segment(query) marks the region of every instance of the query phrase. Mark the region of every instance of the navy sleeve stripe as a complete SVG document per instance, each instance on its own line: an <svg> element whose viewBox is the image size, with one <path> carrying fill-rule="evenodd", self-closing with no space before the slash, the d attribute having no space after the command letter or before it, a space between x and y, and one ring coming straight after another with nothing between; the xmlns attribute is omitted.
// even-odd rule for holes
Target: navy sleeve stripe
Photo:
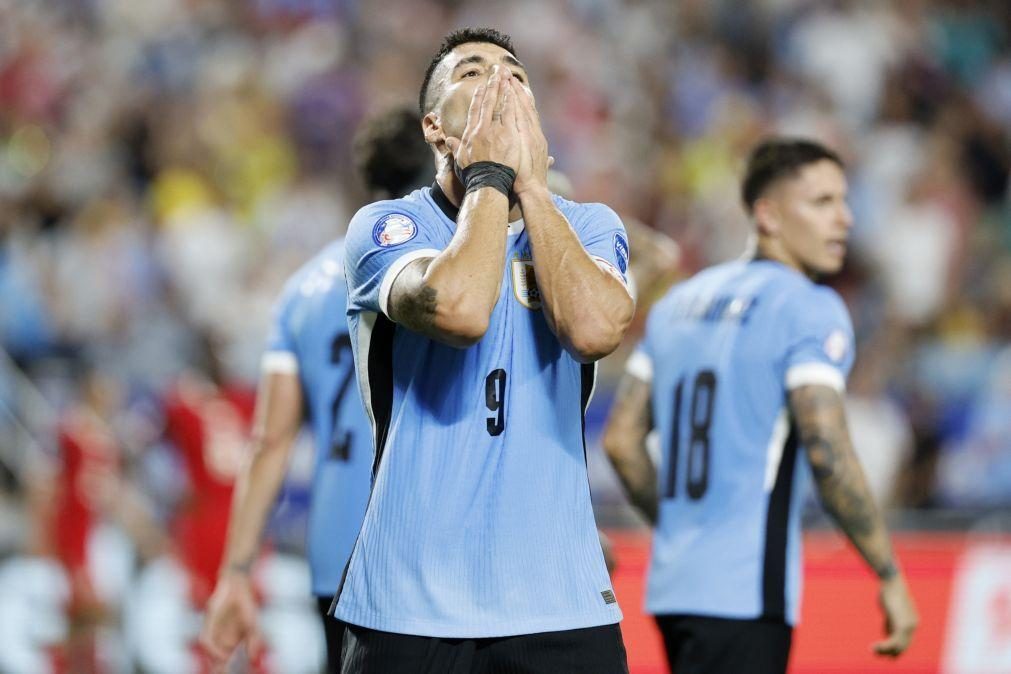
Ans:
<svg viewBox="0 0 1011 674"><path fill-rule="evenodd" d="M395 323L380 314L377 318L372 334L367 366L367 375L369 382L370 402L374 427L375 455L372 474L374 479L377 474L387 439L392 416L393 396L393 341L396 328Z"/></svg>
<svg viewBox="0 0 1011 674"><path fill-rule="evenodd" d="M765 545L762 576L763 618L778 620L786 620L786 607L787 555L790 510L794 480L794 470L798 448L798 436L796 426L793 423L786 441L772 493L769 500L766 521Z"/></svg>

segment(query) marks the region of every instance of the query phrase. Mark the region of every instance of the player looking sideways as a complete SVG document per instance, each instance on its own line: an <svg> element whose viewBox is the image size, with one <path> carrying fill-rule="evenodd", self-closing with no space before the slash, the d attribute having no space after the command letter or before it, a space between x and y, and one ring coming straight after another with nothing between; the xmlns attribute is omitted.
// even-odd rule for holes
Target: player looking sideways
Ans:
<svg viewBox="0 0 1011 674"><path fill-rule="evenodd" d="M844 410L845 379L854 358L851 321L839 295L813 280L841 270L851 223L842 162L834 152L810 141L778 138L761 143L750 155L742 189L744 204L757 229L758 251L754 259L713 266L672 289L651 311L642 343L630 359L604 434L604 446L632 502L655 527L645 608L657 617L672 670L680 674L785 672L800 599L801 548L800 509L810 468L823 505L879 578L887 638L874 646L879 654L897 656L907 648L919 618L894 556L883 520L873 501L850 440ZM645 437L654 425L659 429L663 457L659 476L644 447Z"/></svg>
<svg viewBox="0 0 1011 674"><path fill-rule="evenodd" d="M307 542L312 581L326 637L328 672L338 672L343 625L326 614L360 526L368 496L372 462L371 431L356 387L346 318L347 292L343 271L343 239L338 239L298 270L287 283L276 306L274 324L263 361L251 455L237 479L224 558L215 591L208 605L201 641L220 667L243 640L255 649L261 638L257 623L258 610L250 573L268 516L283 482L291 449L304 421L310 422L316 447ZM372 196L402 194L429 180L431 155L419 131L420 118L412 108L395 108L367 121L354 141L355 166Z"/></svg>
<svg viewBox="0 0 1011 674"><path fill-rule="evenodd" d="M375 202L359 211L349 225L345 263L349 289L349 321L362 397L373 424L376 457L372 493L359 537L332 609L347 624L342 660L345 673L536 671L627 672L616 603L596 533L587 480L582 425L595 374L593 363L618 346L635 308L624 282L629 253L622 223L606 205L574 203L549 193L547 146L524 70L508 37L490 29L464 29L448 36L431 62L419 95L424 134L435 155L436 184L396 200Z"/></svg>

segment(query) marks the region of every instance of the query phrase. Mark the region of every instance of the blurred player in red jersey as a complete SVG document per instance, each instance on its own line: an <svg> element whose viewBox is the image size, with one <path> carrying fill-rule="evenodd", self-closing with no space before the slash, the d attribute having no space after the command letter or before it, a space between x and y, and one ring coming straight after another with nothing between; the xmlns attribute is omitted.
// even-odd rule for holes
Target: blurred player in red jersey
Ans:
<svg viewBox="0 0 1011 674"><path fill-rule="evenodd" d="M67 611L69 630L65 655L67 661L83 671L98 671L99 665L95 641L96 629L111 618L111 609L98 590L89 545L99 526L107 517L121 469L120 447L108 423L118 403L119 393L114 383L93 372L85 376L81 385L81 400L72 406L59 421L56 440L61 466L54 478L50 513L53 551L66 572L71 591Z"/></svg>
<svg viewBox="0 0 1011 674"><path fill-rule="evenodd" d="M54 536L55 552L71 578L73 592L71 612L88 614L101 611L101 602L96 595L88 567L88 541L108 506L120 469L120 449L111 429L104 421L115 404L109 399L115 395L109 382L93 375L82 386L83 400L66 414L59 424L57 439L62 467L57 479L54 508L55 524Z"/></svg>
<svg viewBox="0 0 1011 674"><path fill-rule="evenodd" d="M252 417L254 398L252 390L239 386L219 386L193 372L182 375L165 400L166 437L177 449L183 461L189 487L172 526L172 533L182 562L191 576L191 598L196 606L203 606L210 594L220 565L234 482Z"/></svg>
<svg viewBox="0 0 1011 674"><path fill-rule="evenodd" d="M142 500L124 475L124 458L121 444L115 433L113 421L120 408L121 390L116 382L92 369L80 377L79 399L58 421L56 433L59 466L51 476L26 475L29 509L39 520L35 541L29 545L30 552L55 555L68 577L70 593L66 612L69 622L69 633L64 656L72 671L105 671L110 663L104 663L96 642L100 629L118 620L118 605L125 578L122 566L134 551L145 557L156 554L163 542Z"/></svg>

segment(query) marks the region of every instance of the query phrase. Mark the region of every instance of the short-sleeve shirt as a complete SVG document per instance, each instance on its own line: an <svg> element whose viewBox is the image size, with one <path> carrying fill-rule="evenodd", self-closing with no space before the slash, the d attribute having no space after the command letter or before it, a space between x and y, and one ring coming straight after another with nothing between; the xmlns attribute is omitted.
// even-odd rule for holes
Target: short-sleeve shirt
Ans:
<svg viewBox="0 0 1011 674"><path fill-rule="evenodd" d="M371 430L363 408L355 379L353 358L346 317L347 295L343 266L343 242L339 240L332 243L295 273L287 283L275 307L273 322L263 360L263 371L298 374L314 439L315 453L309 514L307 546L313 593L320 597L335 594L361 524L370 489L372 453Z"/></svg>
<svg viewBox="0 0 1011 674"><path fill-rule="evenodd" d="M832 289L815 284L796 271L770 260L726 263L704 271L670 291L651 311L643 341L628 362L627 371L652 385L652 413L660 438L662 461L658 471L660 503L645 605L653 614L693 614L732 618L770 618L796 623L800 592L801 554L800 507L810 474L787 408L789 389L816 383L842 391L854 357L852 325L844 303Z"/></svg>
<svg viewBox="0 0 1011 674"><path fill-rule="evenodd" d="M500 294L484 338L469 348L450 347L397 325L388 318L388 298L394 279L412 260L436 256L449 245L455 231L456 210L435 186L418 190L402 199L374 203L362 209L351 222L347 237L348 315L362 395L372 421L376 451L373 490L360 535L332 613L350 624L397 633L450 638L480 638L581 628L618 622L621 616L603 560L590 501L583 434L583 415L594 383L595 367L574 361L550 329L543 314L528 236L522 220L509 224ZM554 197L554 201L597 263L624 280L629 257L624 229L614 212L601 204L580 204Z"/></svg>

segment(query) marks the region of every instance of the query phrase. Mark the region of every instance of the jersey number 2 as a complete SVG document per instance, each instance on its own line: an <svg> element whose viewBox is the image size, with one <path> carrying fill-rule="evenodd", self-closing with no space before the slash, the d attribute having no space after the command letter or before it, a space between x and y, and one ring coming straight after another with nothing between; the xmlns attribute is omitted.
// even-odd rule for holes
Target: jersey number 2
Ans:
<svg viewBox="0 0 1011 674"><path fill-rule="evenodd" d="M717 382L716 374L710 370L702 370L696 375L693 386L689 420L690 430L687 463L687 492L690 499L697 500L704 496L708 488L711 444L709 432L712 420ZM682 396L685 381L683 377L675 388L673 419L667 471L663 498L671 499L676 497L677 489L677 471L680 453Z"/></svg>
<svg viewBox="0 0 1011 674"><path fill-rule="evenodd" d="M331 405L331 424L332 432L331 441L330 458L342 461L349 461L353 433L349 430L344 430L343 434L338 435L338 413L344 398L348 391L351 379L355 371L354 364L350 361L350 365L340 383ZM331 344L330 363L337 366L344 358L352 359L352 347L349 335L345 333L336 336Z"/></svg>

